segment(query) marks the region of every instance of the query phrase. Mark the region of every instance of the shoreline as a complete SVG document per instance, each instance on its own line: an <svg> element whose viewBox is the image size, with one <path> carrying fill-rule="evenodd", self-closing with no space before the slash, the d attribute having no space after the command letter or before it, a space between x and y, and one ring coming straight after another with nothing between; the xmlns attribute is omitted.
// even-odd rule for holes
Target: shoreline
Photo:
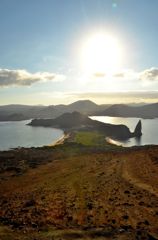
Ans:
<svg viewBox="0 0 158 240"><path fill-rule="evenodd" d="M50 147L54 146L64 144L65 140L69 138L70 137L70 133L64 133L62 137L53 143L48 146L52 146Z"/></svg>
<svg viewBox="0 0 158 240"><path fill-rule="evenodd" d="M34 148L41 148L47 146L52 147L58 145L64 144L64 143L66 139L70 138L71 134L69 133L63 133L62 137L59 138L59 139L52 143L45 145L34 147L35 146L28 147L18 146L14 148L13 146L13 148L5 149L0 149L0 152L5 152L3 151L8 152L9 152L13 150L19 150L25 148L29 149Z"/></svg>
<svg viewBox="0 0 158 240"><path fill-rule="evenodd" d="M117 146L120 146L125 147L123 146L122 145L120 142L109 137L106 137L105 139L107 143Z"/></svg>

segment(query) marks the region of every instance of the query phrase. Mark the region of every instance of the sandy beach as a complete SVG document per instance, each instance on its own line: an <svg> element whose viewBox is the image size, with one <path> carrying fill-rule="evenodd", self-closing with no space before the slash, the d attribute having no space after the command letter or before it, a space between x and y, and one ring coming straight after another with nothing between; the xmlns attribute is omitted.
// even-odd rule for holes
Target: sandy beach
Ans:
<svg viewBox="0 0 158 240"><path fill-rule="evenodd" d="M64 133L62 137L60 139L53 143L48 146L54 146L59 145L64 143L66 139L68 139L70 137L70 133Z"/></svg>

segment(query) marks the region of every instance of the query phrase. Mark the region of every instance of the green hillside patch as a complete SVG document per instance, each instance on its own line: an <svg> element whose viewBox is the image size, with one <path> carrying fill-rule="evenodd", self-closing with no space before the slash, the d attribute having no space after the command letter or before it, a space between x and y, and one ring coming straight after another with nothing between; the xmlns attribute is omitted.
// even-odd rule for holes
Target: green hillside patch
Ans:
<svg viewBox="0 0 158 240"><path fill-rule="evenodd" d="M77 132L75 136L75 142L88 146L104 146L106 145L105 136L97 132L87 132L81 131L83 132Z"/></svg>

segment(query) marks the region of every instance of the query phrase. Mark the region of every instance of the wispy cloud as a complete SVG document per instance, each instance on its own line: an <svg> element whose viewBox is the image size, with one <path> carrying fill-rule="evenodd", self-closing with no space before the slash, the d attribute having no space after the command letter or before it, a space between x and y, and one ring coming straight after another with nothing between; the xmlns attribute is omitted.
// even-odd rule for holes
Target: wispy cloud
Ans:
<svg viewBox="0 0 158 240"><path fill-rule="evenodd" d="M34 83L42 81L61 81L65 79L65 76L63 75L47 72L41 72L31 73L25 70L14 70L4 69L0 69L0 87L10 86L14 85L19 86L29 86L33 84Z"/></svg>
<svg viewBox="0 0 158 240"><path fill-rule="evenodd" d="M152 81L158 81L158 68L149 68L151 69L147 69L140 73L140 78L141 80Z"/></svg>
<svg viewBox="0 0 158 240"><path fill-rule="evenodd" d="M139 78L139 73L135 71L132 69L126 69L119 72L117 72L112 76L115 78L119 78L122 79L120 78L125 79L135 79Z"/></svg>
<svg viewBox="0 0 158 240"><path fill-rule="evenodd" d="M113 77L120 78L124 78L125 77L125 73L124 72L121 72L114 74Z"/></svg>
<svg viewBox="0 0 158 240"><path fill-rule="evenodd" d="M93 74L93 77L99 78L103 78L107 75L105 73L101 72L97 72Z"/></svg>
<svg viewBox="0 0 158 240"><path fill-rule="evenodd" d="M112 76L108 74L105 72L106 73L102 72L97 72L93 74L93 77L100 78L110 78L108 77L123 79L121 80L128 79L138 79L140 74L140 73L135 71L131 69L126 69L119 71L112 74Z"/></svg>
<svg viewBox="0 0 158 240"><path fill-rule="evenodd" d="M158 80L158 68L152 67L153 68L146 69L140 72L136 72L136 71L129 69L131 70L124 70L120 72L116 72L113 76L114 78L127 79L127 80L134 79L140 80L146 82L144 81L149 82L157 82Z"/></svg>

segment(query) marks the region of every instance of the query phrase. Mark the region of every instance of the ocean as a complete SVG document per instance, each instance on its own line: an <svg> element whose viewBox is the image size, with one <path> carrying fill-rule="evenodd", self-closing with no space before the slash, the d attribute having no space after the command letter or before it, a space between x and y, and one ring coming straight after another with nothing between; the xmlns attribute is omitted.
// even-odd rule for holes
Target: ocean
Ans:
<svg viewBox="0 0 158 240"><path fill-rule="evenodd" d="M54 143L61 138L64 134L62 130L53 128L35 127L33 127L26 125L31 121L29 120L25 121L7 122L0 122L0 150L7 150L12 148L23 147L39 147L45 145L49 145Z"/></svg>
<svg viewBox="0 0 158 240"><path fill-rule="evenodd" d="M97 120L102 122L114 124L123 124L127 126L130 130L132 132L134 131L135 127L139 120L141 120L142 124L142 132L143 134L141 138L139 139L135 138L131 138L126 141L121 141L112 139L112 143L119 145L121 145L125 147L146 145L153 145L151 144L157 145L158 143L158 118L153 119L149 119L131 118L113 117L98 116L94 116L90 118L96 120Z"/></svg>

